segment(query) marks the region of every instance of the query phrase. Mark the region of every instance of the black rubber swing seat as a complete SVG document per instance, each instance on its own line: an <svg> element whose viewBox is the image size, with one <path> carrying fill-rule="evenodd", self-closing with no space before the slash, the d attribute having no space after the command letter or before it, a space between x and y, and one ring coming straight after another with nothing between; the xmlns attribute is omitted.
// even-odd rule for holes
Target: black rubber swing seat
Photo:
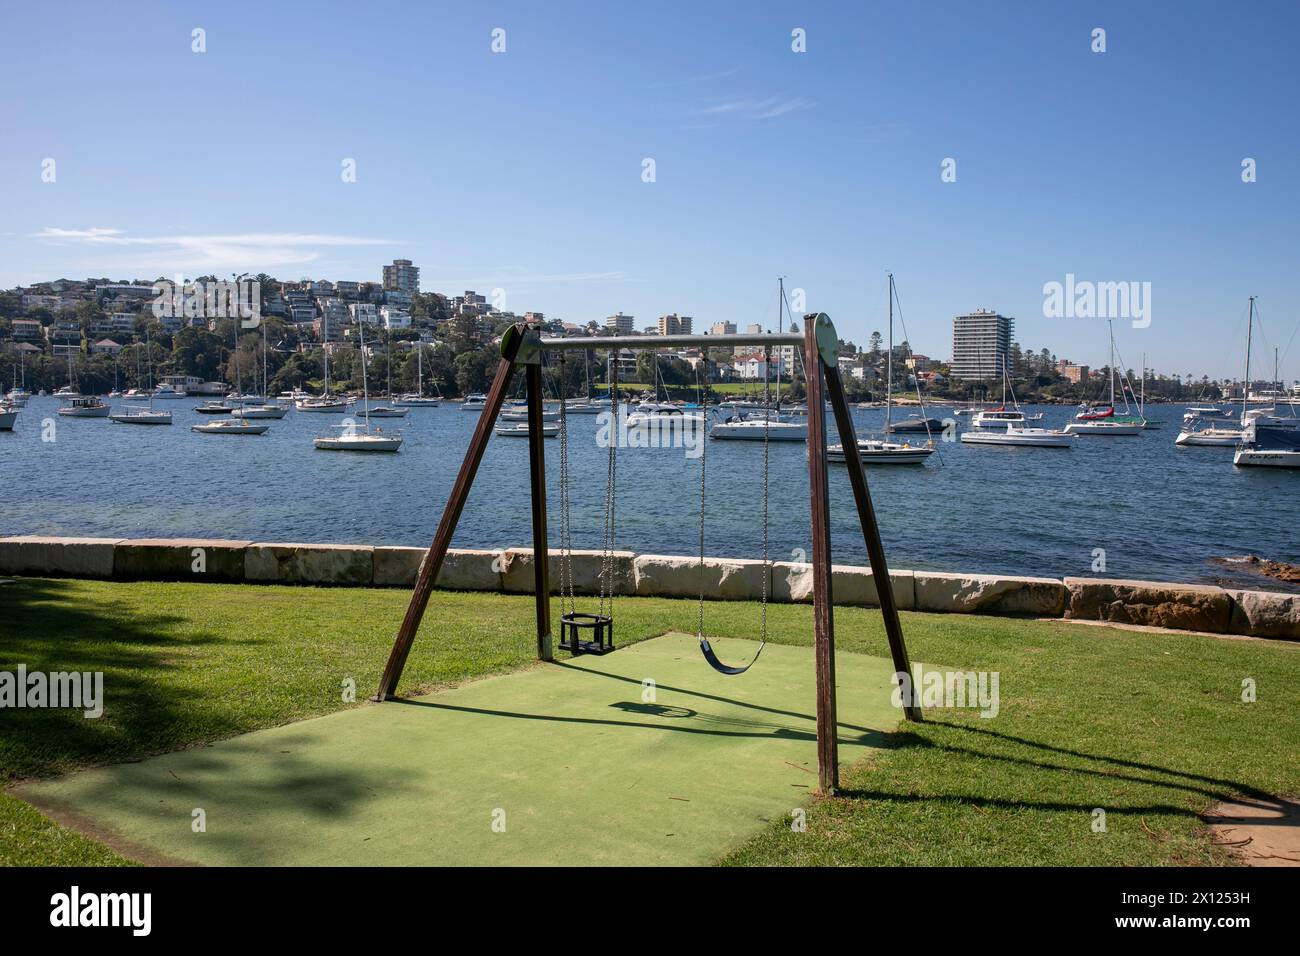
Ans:
<svg viewBox="0 0 1300 956"><path fill-rule="evenodd" d="M757 661L766 643L761 643L754 657L749 663L739 667L735 667L724 663L718 658L707 639L701 636L699 639L701 651L707 662L717 671L725 675L732 676L743 674Z"/></svg>

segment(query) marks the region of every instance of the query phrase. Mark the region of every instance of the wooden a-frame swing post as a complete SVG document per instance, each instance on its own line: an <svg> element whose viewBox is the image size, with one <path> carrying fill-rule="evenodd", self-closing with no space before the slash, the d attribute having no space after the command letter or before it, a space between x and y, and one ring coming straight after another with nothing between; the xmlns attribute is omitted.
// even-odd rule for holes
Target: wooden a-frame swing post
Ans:
<svg viewBox="0 0 1300 956"><path fill-rule="evenodd" d="M803 346L809 411L808 449L811 521L819 784L823 793L833 793L838 785L838 764L830 520L826 442L825 401L832 407L863 532L896 673L910 674L910 667L884 552L862 462L856 453L857 439L837 368L838 341L834 327L824 313L806 315L804 335L779 333L710 336L707 345L758 344ZM529 451L538 658L552 659L545 487L541 351L592 347L588 338L538 340L524 325L515 325L503 336L501 363L431 545L419 572L412 596L374 700L381 701L393 696L517 364L524 364L528 397ZM614 337L598 339L601 348L655 348L667 345L699 345L696 336ZM904 707L908 719L921 720L921 710L913 701Z"/></svg>

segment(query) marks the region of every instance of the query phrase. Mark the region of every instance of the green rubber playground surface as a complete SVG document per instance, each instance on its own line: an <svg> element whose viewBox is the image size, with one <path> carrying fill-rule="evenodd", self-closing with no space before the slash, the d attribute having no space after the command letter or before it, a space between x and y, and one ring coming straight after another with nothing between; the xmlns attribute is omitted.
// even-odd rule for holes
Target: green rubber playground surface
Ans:
<svg viewBox="0 0 1300 956"><path fill-rule="evenodd" d="M21 785L13 792L55 818L142 861L217 865L655 865L712 863L776 819L787 819L816 786L813 655L810 647L768 645L756 667L738 678L719 675L702 661L695 638L674 634L642 642L603 657L587 656L488 678L412 700L362 707L149 759ZM901 713L890 705L890 662L841 650L837 655L840 764L856 763L897 725ZM756 643L723 638L712 643L722 660L749 661ZM193 833L194 810L203 810L206 832Z"/></svg>

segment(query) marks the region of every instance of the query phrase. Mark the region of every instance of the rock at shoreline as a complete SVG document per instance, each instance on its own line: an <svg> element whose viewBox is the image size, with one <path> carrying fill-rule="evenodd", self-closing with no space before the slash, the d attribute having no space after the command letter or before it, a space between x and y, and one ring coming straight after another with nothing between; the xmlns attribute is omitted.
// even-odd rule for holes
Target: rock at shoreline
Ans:
<svg viewBox="0 0 1300 956"><path fill-rule="evenodd" d="M1216 559L1216 563L1235 568L1241 568L1265 576L1293 584L1300 584L1300 566L1283 562L1264 559L1254 555L1247 555L1240 558L1222 558Z"/></svg>

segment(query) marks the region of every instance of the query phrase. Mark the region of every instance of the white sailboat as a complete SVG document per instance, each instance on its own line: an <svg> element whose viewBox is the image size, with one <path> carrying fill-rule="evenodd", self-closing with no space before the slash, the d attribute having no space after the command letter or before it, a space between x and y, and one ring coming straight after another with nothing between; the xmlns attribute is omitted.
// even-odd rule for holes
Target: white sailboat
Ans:
<svg viewBox="0 0 1300 956"><path fill-rule="evenodd" d="M884 464L922 464L934 452L930 442L923 446L914 446L907 442L897 442L879 439L867 438L858 440L857 455L863 463ZM892 389L892 329L894 290L893 274L888 273L889 320L889 333L887 359L887 380L885 410L885 433L895 430L891 427ZM846 461L846 453L843 443L827 445L827 460L833 463L842 463ZM938 423L941 430L943 423Z"/></svg>
<svg viewBox="0 0 1300 956"><path fill-rule="evenodd" d="M977 429L965 432L960 436L961 443L994 446L1070 448L1075 438L1066 432L1027 426L1015 398L1014 389L1010 387L1004 355L1002 373L1003 385L1002 404L999 408L979 412L973 422ZM1010 390L1014 411L1005 410L1007 391Z"/></svg>
<svg viewBox="0 0 1300 956"><path fill-rule="evenodd" d="M25 354L20 348L19 353L20 363L19 361L20 380L15 383L7 395L3 397L4 403L13 408L20 408L25 406L32 394L25 388Z"/></svg>
<svg viewBox="0 0 1300 956"><path fill-rule="evenodd" d="M148 366L149 374L149 406L126 405L121 411L112 411L109 416L110 420L122 424L149 425L172 425L172 412L156 410L153 405L154 399L152 387L153 374L152 353L147 328L146 330L146 350L149 356Z"/></svg>
<svg viewBox="0 0 1300 956"><path fill-rule="evenodd" d="M1202 427L1197 427L1201 422L1199 418L1190 420L1174 441L1177 446L1203 446L1234 447L1242 442L1247 418L1247 405L1249 390L1253 324L1253 316L1255 296L1249 296L1248 301L1248 325L1244 379L1242 391L1242 428L1234 428L1217 425Z"/></svg>
<svg viewBox="0 0 1300 956"><path fill-rule="evenodd" d="M316 437L312 443L317 450L328 450L366 452L397 452L400 448L404 439L399 431L385 435L380 427L372 428L370 420L366 353L364 337L364 324L358 324L363 380L363 404L364 430L358 430L355 421L349 419L341 426L343 430L340 434Z"/></svg>
<svg viewBox="0 0 1300 956"><path fill-rule="evenodd" d="M245 416L246 407L241 400L230 401L232 414L231 418L213 420L205 423L191 426L191 430L203 434L251 435L260 435L269 430L270 426L249 421L253 416ZM239 390L240 376L238 358L239 324L237 320L234 324L234 348L232 354L234 365L235 389ZM328 363L326 375L328 389ZM275 406L277 411L283 411L279 406ZM257 406L264 409L268 406Z"/></svg>
<svg viewBox="0 0 1300 956"><path fill-rule="evenodd" d="M1066 426L1065 433L1072 435L1105 436L1139 436L1145 428L1145 420L1130 415L1120 416L1115 415L1115 350L1113 330L1113 322L1107 321L1110 329L1109 392L1109 406L1103 411L1080 411L1075 420ZM1125 409L1129 411L1128 399L1125 395Z"/></svg>
<svg viewBox="0 0 1300 956"><path fill-rule="evenodd" d="M710 439L737 440L807 442L809 425L805 414L797 422L783 418L781 412L781 360L779 356L776 361L775 399L770 399L765 395L763 404L756 415L744 414L713 423L709 435ZM777 330L785 329L785 300L782 276L779 280L778 317ZM764 388L766 393L768 372L772 364L772 353L769 346L765 351Z"/></svg>
<svg viewBox="0 0 1300 956"><path fill-rule="evenodd" d="M416 393L409 393L399 396L394 404L399 407L411 408L436 407L440 404L440 398L424 396L423 390L422 359L424 343L416 342L417 354L417 376L418 389Z"/></svg>

